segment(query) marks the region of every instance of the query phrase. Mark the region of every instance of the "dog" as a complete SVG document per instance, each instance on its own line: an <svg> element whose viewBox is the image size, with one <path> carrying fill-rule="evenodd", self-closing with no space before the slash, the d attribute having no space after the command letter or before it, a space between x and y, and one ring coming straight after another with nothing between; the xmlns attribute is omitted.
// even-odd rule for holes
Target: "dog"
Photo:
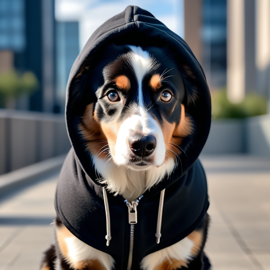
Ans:
<svg viewBox="0 0 270 270"><path fill-rule="evenodd" d="M71 85L75 93L85 92L83 96L74 95L73 109L78 111L79 117L74 128L80 138L80 142L91 159L99 184L106 188L106 192L115 196L122 196L126 203L131 218L136 225L137 218L134 214L140 206L140 198L147 191L153 189L171 175L177 168L181 168L182 164L181 155L186 155L185 150L192 144L198 128L196 122L187 109L188 104L196 104L199 91L196 77L186 63L180 63L176 61L176 57L169 47L124 45L116 45L112 43L106 46L91 72L88 67L92 59L87 59ZM85 269L110 270L115 268L115 260L111 255L92 247L76 237L63 223L60 218L56 217L54 226L56 242L45 254L42 264L41 270L62 269ZM209 218L207 212L195 229L182 239L171 245L149 254L140 261L140 269L145 270L182 269L210 269L210 264L203 251L207 237ZM132 255L129 254L128 259L127 269L132 269ZM95 102L89 101L89 93L95 92ZM161 234L157 232L157 242L162 241ZM107 243L115 239L107 236Z"/></svg>

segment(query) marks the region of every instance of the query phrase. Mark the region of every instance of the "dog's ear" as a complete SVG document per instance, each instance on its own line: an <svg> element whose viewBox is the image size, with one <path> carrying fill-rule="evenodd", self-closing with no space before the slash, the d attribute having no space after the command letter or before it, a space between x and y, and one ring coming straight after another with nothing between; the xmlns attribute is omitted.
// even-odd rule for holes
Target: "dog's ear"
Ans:
<svg viewBox="0 0 270 270"><path fill-rule="evenodd" d="M94 64L93 59L87 59L84 63L82 67L80 69L78 73L71 83L70 85L69 94L69 101L70 107L73 112L74 113L78 115L82 115L84 112L86 106L91 103L95 103L96 101L95 88L96 85L91 83L91 81L97 83L99 82L98 78L92 79L93 76L91 72L93 68Z"/></svg>
<svg viewBox="0 0 270 270"><path fill-rule="evenodd" d="M127 46L118 46L112 43L111 44L99 49L99 50L95 55L88 58L86 60L81 67L79 71L71 83L69 91L69 98L72 111L76 110L76 114L82 115L87 104L94 103L97 101L95 93L100 86L104 84L103 70L106 65L111 61L115 59L120 55L130 50Z"/></svg>
<svg viewBox="0 0 270 270"><path fill-rule="evenodd" d="M190 68L187 64L185 64L180 66L180 70L182 77L185 89L185 96L183 102L187 108L189 107L196 106L196 102L198 101L199 96L198 83L194 74Z"/></svg>
<svg viewBox="0 0 270 270"><path fill-rule="evenodd" d="M202 149L204 145L207 138L210 126L211 120L211 101L208 88L206 82L202 83L202 76L196 76L191 67L186 63L182 63L178 66L181 73L185 90L184 98L182 102L185 108L185 113L191 118L192 122L193 130L193 134L183 141L183 145L180 146L184 148L187 155L194 156L198 156Z"/></svg>
<svg viewBox="0 0 270 270"><path fill-rule="evenodd" d="M95 103L96 101L96 97L94 92L93 89L91 89L89 81L90 79L88 74L84 74L74 80L71 84L71 89L69 98L70 100L70 107L73 112L74 113L78 115L82 115L84 111L86 106L90 103Z"/></svg>

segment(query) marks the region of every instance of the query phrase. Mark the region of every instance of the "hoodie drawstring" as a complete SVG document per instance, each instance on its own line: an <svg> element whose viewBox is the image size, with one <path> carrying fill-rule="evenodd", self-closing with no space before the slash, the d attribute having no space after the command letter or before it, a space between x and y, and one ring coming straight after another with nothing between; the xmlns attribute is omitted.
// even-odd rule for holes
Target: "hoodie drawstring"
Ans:
<svg viewBox="0 0 270 270"><path fill-rule="evenodd" d="M103 192L104 204L105 208L106 222L106 229L107 235L105 237L106 241L107 239L106 246L109 246L110 242L111 238L112 239L111 235L111 231L110 214L108 200L107 193L105 187L102 188Z"/></svg>
<svg viewBox="0 0 270 270"><path fill-rule="evenodd" d="M157 225L156 232L155 237L156 235L156 241L158 245L160 243L160 239L162 235L161 234L162 217L163 211L164 199L165 193L165 189L163 189L160 194L159 208L158 211Z"/></svg>
<svg viewBox="0 0 270 270"><path fill-rule="evenodd" d="M106 230L107 234L105 237L106 241L107 239L106 245L109 246L110 242L111 238L112 240L111 233L110 214L108 200L107 193L105 187L102 188L103 192L104 204L105 208L106 222ZM160 243L161 233L161 231L162 220L164 201L165 193L165 189L163 189L160 194L159 207L158 212L157 223L156 232L155 237L156 235L156 241L158 245Z"/></svg>

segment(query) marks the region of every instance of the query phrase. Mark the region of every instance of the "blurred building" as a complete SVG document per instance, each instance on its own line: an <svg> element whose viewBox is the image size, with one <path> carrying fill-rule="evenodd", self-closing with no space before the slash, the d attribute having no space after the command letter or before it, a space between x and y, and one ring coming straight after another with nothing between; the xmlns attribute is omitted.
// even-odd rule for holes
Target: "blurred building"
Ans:
<svg viewBox="0 0 270 270"><path fill-rule="evenodd" d="M55 110L55 31L54 6L54 0L0 0L0 56L1 60L0 68L0 72L4 72L14 68L20 72L29 71L33 72L39 81L39 89L33 93L30 97L26 97L17 103L17 108L27 109L35 111L52 112Z"/></svg>
<svg viewBox="0 0 270 270"><path fill-rule="evenodd" d="M233 102L238 102L242 101L248 92L256 91L257 87L256 82L256 31L255 33L256 25L256 0L234 1L228 0L228 76L227 78L228 94L229 99Z"/></svg>
<svg viewBox="0 0 270 270"><path fill-rule="evenodd" d="M248 92L256 91L270 99L270 16L270 0L242 0L236 1L232 0L228 0L228 76L228 96L230 100L236 102L241 101Z"/></svg>
<svg viewBox="0 0 270 270"><path fill-rule="evenodd" d="M60 105L59 110L64 113L65 96L65 92L66 86L69 76L70 71L73 64L80 51L79 44L79 22L75 21L59 21L56 25L57 40L56 61L57 59L56 72L57 79L56 88L57 89L56 93L58 104Z"/></svg>
<svg viewBox="0 0 270 270"><path fill-rule="evenodd" d="M270 0L184 0L184 10L185 20L184 33L185 39L202 65L204 69L211 89L227 87L228 98L233 102L238 102L242 101L247 93L255 91L269 98L269 112L270 110L270 9Z"/></svg>
<svg viewBox="0 0 270 270"><path fill-rule="evenodd" d="M202 25L201 29L202 47L202 64L204 68L210 84L212 88L220 88L226 86L227 54L227 15L226 0L204 0L202 7Z"/></svg>
<svg viewBox="0 0 270 270"><path fill-rule="evenodd" d="M226 54L227 42L227 7L226 9L227 1L225 0L184 0L185 26L185 39L202 65L206 74L209 84L212 89L226 87L227 52Z"/></svg>

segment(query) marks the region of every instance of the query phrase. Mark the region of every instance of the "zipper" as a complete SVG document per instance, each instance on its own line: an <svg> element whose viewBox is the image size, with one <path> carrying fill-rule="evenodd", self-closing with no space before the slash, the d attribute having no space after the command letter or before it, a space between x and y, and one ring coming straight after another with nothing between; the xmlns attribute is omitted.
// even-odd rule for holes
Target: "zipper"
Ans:
<svg viewBox="0 0 270 270"><path fill-rule="evenodd" d="M137 218L137 207L139 203L140 199L141 200L143 196L142 194L136 201L132 201L130 202L126 200L125 201L126 204L128 208L128 219L130 226L130 241L129 254L128 259L127 270L131 270L132 264L133 255L134 243L135 223L136 225L138 221Z"/></svg>
<svg viewBox="0 0 270 270"><path fill-rule="evenodd" d="M135 227L134 224L131 224L130 227L130 240L129 255L128 259L127 270L130 270L132 265L133 254L134 240L134 231Z"/></svg>

